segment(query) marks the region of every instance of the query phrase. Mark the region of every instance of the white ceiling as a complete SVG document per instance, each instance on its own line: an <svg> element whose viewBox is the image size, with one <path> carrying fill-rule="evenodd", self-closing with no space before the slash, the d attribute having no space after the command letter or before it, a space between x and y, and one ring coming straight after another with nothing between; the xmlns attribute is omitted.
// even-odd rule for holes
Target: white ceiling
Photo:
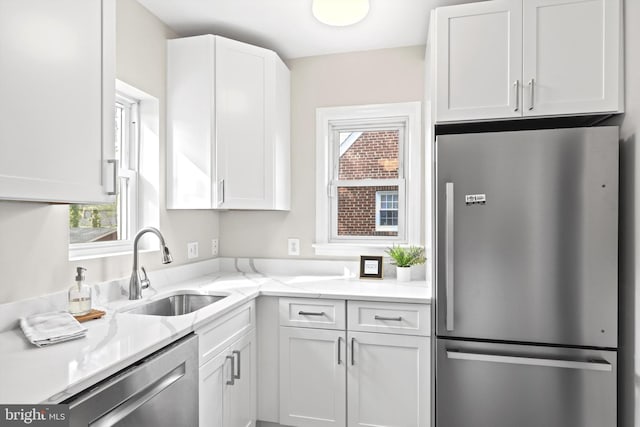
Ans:
<svg viewBox="0 0 640 427"><path fill-rule="evenodd" d="M370 11L366 19L350 27L330 27L315 20L311 13L311 0L137 0L181 36L205 34L216 34L275 50L285 59L326 54L426 44L429 12L433 7L451 4L468 3L480 0L370 0Z"/></svg>

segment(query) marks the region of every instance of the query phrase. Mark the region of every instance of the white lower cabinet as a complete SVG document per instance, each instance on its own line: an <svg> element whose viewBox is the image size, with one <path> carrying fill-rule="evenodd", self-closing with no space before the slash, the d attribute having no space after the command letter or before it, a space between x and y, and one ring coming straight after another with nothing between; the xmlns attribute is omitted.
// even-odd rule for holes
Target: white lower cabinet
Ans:
<svg viewBox="0 0 640 427"><path fill-rule="evenodd" d="M346 353L344 331L287 327L280 327L280 424L291 426L345 426L346 418L346 409L345 405L346 391L345 365Z"/></svg>
<svg viewBox="0 0 640 427"><path fill-rule="evenodd" d="M256 402L257 398L256 355L255 304L253 301L240 307L196 331L199 338L199 427L251 427L256 425Z"/></svg>
<svg viewBox="0 0 640 427"><path fill-rule="evenodd" d="M429 423L429 380L430 358L429 339L425 337L357 332L348 332L349 354L347 377L348 426L406 426L427 427Z"/></svg>
<svg viewBox="0 0 640 427"><path fill-rule="evenodd" d="M416 318L406 314L419 312L428 317L429 306L414 304L395 304L354 302L348 301L355 306L348 313L375 311L376 325L365 325L361 328L379 328L381 333L366 332L355 330L281 326L280 331L280 425L304 427L331 426L383 426L428 427L430 422L430 342L427 329L423 332L386 333L384 329L386 324L390 332L415 323ZM281 299L281 305L291 305L291 299ZM358 324L348 320L349 328L359 328ZM281 310L281 324L289 321L282 314L286 310ZM345 301L334 301L337 306ZM320 317L312 313L314 319ZM324 309L325 314L332 311Z"/></svg>
<svg viewBox="0 0 640 427"><path fill-rule="evenodd" d="M200 427L249 427L255 425L256 392L255 351L255 331L252 331L200 367L199 394Z"/></svg>

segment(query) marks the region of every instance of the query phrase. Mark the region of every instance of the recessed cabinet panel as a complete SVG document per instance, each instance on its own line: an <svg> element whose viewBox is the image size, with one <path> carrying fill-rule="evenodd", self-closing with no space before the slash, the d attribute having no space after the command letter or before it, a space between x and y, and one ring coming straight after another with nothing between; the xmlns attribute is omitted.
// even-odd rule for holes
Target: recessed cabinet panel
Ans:
<svg viewBox="0 0 640 427"><path fill-rule="evenodd" d="M580 0L568 1L532 0L523 3L524 45L523 79L527 82L525 90L527 107L524 111L525 115L576 114L597 111L616 111L619 107L617 98L619 79L618 73L619 33L618 21L620 14L618 1L605 0Z"/></svg>
<svg viewBox="0 0 640 427"><path fill-rule="evenodd" d="M429 378L430 360L429 339L421 337L355 332L349 332L347 337L350 351L347 381L348 385L348 402L349 426L386 426L429 427Z"/></svg>
<svg viewBox="0 0 640 427"><path fill-rule="evenodd" d="M226 39L218 38L216 55L217 127L217 174L222 193L217 197L221 207L230 206L238 208L255 206L266 208L269 200L268 191L269 182L265 178L271 176L271 163L267 154L270 150L270 142L265 131L266 84L270 58L266 50Z"/></svg>
<svg viewBox="0 0 640 427"><path fill-rule="evenodd" d="M110 201L103 184L107 156L113 153L113 129L115 93L115 6L112 0L95 1L77 0L64 0L52 2L47 0L3 0L0 5L0 100L0 181L0 199L36 201L81 202L101 202Z"/></svg>
<svg viewBox="0 0 640 427"><path fill-rule="evenodd" d="M168 145L167 174L169 181L167 187L167 208L200 209L212 208L214 191L211 177L215 160L212 143L215 133L215 123L213 119L215 112L214 92L212 76L214 75L214 36L206 35L197 37L170 40L167 45L167 54L170 59L167 64L167 80L172 83L167 85L167 97L170 101L167 106L167 141Z"/></svg>
<svg viewBox="0 0 640 427"><path fill-rule="evenodd" d="M345 396L346 392L345 374L346 362L345 331L280 327L280 424L301 427L346 426Z"/></svg>
<svg viewBox="0 0 640 427"><path fill-rule="evenodd" d="M460 5L436 10L436 85L437 119L442 121L491 118L496 117L520 117L517 88L521 73L521 48L518 42L521 38L520 5L518 1L508 0L501 0L484 3Z"/></svg>

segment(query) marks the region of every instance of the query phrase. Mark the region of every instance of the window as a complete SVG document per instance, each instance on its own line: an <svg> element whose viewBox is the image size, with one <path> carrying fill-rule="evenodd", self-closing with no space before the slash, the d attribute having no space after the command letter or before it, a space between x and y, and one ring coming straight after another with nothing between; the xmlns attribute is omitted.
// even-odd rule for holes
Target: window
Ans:
<svg viewBox="0 0 640 427"><path fill-rule="evenodd" d="M112 255L131 251L131 239L141 225L157 225L159 216L157 194L158 190L159 174L157 115L158 103L156 99L118 80L116 86L118 90L116 94L114 116L114 157L118 165L117 184L117 193L112 203L98 204L77 204L69 206L69 253L72 260Z"/></svg>
<svg viewBox="0 0 640 427"><path fill-rule="evenodd" d="M376 191L376 231L386 231L397 232L398 228L398 191Z"/></svg>
<svg viewBox="0 0 640 427"><path fill-rule="evenodd" d="M316 253L322 255L350 255L360 253L378 253L391 244L419 244L421 207L420 180L420 103L405 103L349 107L321 108L317 110L317 168L316 191L317 218L316 225Z"/></svg>

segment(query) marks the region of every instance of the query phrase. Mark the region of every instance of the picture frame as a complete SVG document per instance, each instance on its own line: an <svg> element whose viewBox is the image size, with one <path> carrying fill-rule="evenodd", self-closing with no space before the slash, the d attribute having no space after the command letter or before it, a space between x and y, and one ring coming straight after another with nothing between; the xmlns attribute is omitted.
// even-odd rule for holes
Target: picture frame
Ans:
<svg viewBox="0 0 640 427"><path fill-rule="evenodd" d="M383 256L370 256L362 255L360 258L360 278L373 279L383 279Z"/></svg>

